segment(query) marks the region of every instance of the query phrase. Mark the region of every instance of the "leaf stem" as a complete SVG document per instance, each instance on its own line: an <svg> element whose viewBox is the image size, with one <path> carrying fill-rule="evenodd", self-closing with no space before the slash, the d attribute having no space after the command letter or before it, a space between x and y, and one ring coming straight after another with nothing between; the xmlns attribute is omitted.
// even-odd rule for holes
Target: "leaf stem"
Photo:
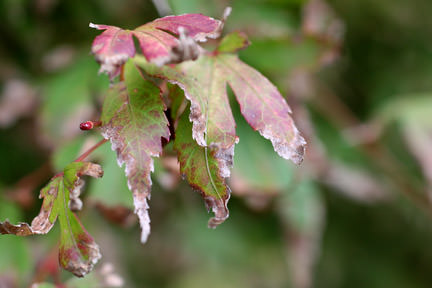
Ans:
<svg viewBox="0 0 432 288"><path fill-rule="evenodd" d="M80 162L84 160L95 150L102 145L108 141L107 139L103 139L101 140L86 151L82 154L76 159L72 162ZM59 172L50 179L55 179L55 178L64 176L64 172Z"/></svg>
<svg viewBox="0 0 432 288"><path fill-rule="evenodd" d="M101 140L86 151L77 158L74 162L78 162L82 161L86 158L95 150L102 145L108 141L107 139L103 139Z"/></svg>

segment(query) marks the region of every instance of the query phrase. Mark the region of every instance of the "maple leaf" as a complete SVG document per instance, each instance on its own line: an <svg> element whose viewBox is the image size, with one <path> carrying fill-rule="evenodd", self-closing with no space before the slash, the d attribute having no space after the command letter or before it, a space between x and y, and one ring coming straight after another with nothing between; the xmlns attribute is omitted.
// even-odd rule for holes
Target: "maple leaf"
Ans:
<svg viewBox="0 0 432 288"><path fill-rule="evenodd" d="M150 191L152 183L150 175L154 170L152 157L158 157L162 151L161 138L169 139L168 121L164 114L165 106L161 98L161 91L152 82L144 80L132 61L128 61L125 66L125 81L115 84L108 93L104 102L101 118L102 124L102 135L112 143L112 149L116 152L119 165L125 164L125 172L128 179L128 185L133 194L135 212L138 216L142 230L141 241L145 243L150 232L150 223L147 200L150 196Z"/></svg>
<svg viewBox="0 0 432 288"><path fill-rule="evenodd" d="M177 152L181 173L186 176L188 181L191 186L201 192L206 204L208 210L212 209L215 215L214 217L210 219L208 224L210 228L214 228L228 218L229 214L227 203L230 197L230 190L220 172L220 162L217 154L217 150L207 147L203 147L197 144L192 137L192 125L187 116L187 113L183 113L178 123L174 145L174 148Z"/></svg>
<svg viewBox="0 0 432 288"><path fill-rule="evenodd" d="M83 183L80 177L84 175L95 177L101 177L104 173L99 165L88 162L74 162L65 167L63 174L59 174L52 179L49 184L42 189L40 195L44 200L39 215L33 219L31 225L24 223L13 225L8 221L0 222L0 234L14 234L20 236L27 236L35 234L45 234L49 232L58 217L61 228L61 237L59 251L59 261L62 267L71 272L78 277L82 277L91 271L93 267L101 257L98 246L93 239L84 228L76 216L70 209L70 203L71 194L78 195Z"/></svg>
<svg viewBox="0 0 432 288"><path fill-rule="evenodd" d="M266 78L254 69L242 62L233 53L246 47L249 42L244 34L236 32L225 37L216 51L201 56L198 60L184 62L175 67L169 66L159 67L148 62L143 57L135 56L135 62L149 75L166 79L182 88L191 104L189 119L193 123L192 136L200 147L206 147L206 156L211 155L216 161L216 165L211 165L217 169L218 177L225 178L230 176L230 169L233 163L234 146L238 140L235 133L235 123L232 114L227 94L227 84L231 87L240 105L241 112L252 128L259 131L261 135L272 142L275 151L283 158L292 160L295 164L300 164L303 159L305 141L297 129L290 115L291 111L285 100L274 85ZM195 170L183 168L188 179L199 179L191 174ZM192 184L196 187L203 187L207 185L205 181L206 177L200 177L201 185ZM195 169L203 169L210 166L207 158L205 165L195 167ZM207 196L206 192L201 189L202 194Z"/></svg>
<svg viewBox="0 0 432 288"><path fill-rule="evenodd" d="M158 67L149 63L142 57L135 57L135 62L149 75L166 79L171 82L180 86L185 92L185 96L191 103L191 110L190 119L193 123L193 138L202 146L214 145L221 146L225 148L231 146L235 141L234 123L226 92L227 83L232 89L240 106L241 112L252 128L259 131L262 136L271 141L275 150L281 157L291 160L298 165L303 159L305 141L299 132L290 116L291 110L283 97L274 85L260 73L240 60L237 56L231 53L243 48L247 45L248 41L238 41L246 36L235 31L234 36L230 34L226 38L239 38L234 41L230 41L230 46L220 46L215 52L203 55L196 61L188 61L174 67L168 66Z"/></svg>
<svg viewBox="0 0 432 288"><path fill-rule="evenodd" d="M137 38L143 54L147 60L161 65L172 60L172 56L173 48L177 47L182 43L188 45L184 52L188 53L196 41L202 42L209 38L218 38L224 22L199 14L183 14L185 15L163 17L138 27L133 30L124 30L115 26L101 25L90 23L90 27L105 31L94 39L92 46L92 52L96 57L97 61L101 63L101 72L107 72L111 78L119 75L121 66L125 63L127 59L134 56L136 51L133 40L133 35ZM186 35L192 39L192 43L181 41ZM191 53L188 59L193 59L199 56L195 53ZM173 34L181 37L181 39L177 39ZM180 33L183 29L184 33Z"/></svg>

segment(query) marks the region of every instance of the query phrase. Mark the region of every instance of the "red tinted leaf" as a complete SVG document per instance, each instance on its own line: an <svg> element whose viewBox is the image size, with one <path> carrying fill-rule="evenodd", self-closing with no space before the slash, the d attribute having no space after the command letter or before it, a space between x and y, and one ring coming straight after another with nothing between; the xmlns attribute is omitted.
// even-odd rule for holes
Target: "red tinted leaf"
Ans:
<svg viewBox="0 0 432 288"><path fill-rule="evenodd" d="M82 277L91 272L94 266L101 257L100 251L98 246L88 232L84 228L75 214L69 210L59 216L60 223L62 227L61 240L59 250L59 261L61 266L65 269L71 272L78 277Z"/></svg>
<svg viewBox="0 0 432 288"><path fill-rule="evenodd" d="M159 67L150 64L141 57L136 57L134 61L150 75L163 78L180 86L185 91L185 96L191 103L190 121L193 122L192 137L200 147L190 147L191 143L182 138L180 134L185 132L179 125L180 132L176 133L176 146L179 153L179 160L182 165L182 171L187 177L190 184L201 191L208 204L208 199L228 200L228 198L218 197L208 198L212 190L218 192L217 185L211 185L212 189L206 187L212 183L212 179L229 177L233 160L234 146L237 141L235 133L235 124L230 108L226 90L228 83L232 88L241 107L241 112L249 124L263 136L271 141L276 152L284 158L292 160L295 164L300 164L303 159L305 141L298 131L290 115L291 111L285 100L274 85L266 78L258 72L242 62L233 54L222 53L223 51L232 52L242 48L248 42L244 35L233 34L222 40L223 45L217 53L203 55L196 61L183 62L176 67L167 66ZM224 205L214 202L213 209L220 210ZM194 153L201 148L204 152ZM222 187L226 184L220 180ZM204 153L205 159L200 159ZM202 174L207 170L207 176ZM184 143L190 144L187 148ZM184 151L189 151L185 156ZM212 159L214 164L210 165Z"/></svg>
<svg viewBox="0 0 432 288"><path fill-rule="evenodd" d="M235 55L221 55L217 58L221 64L222 73L228 77L227 81L233 90L240 105L241 111L246 120L254 129L259 131L262 136L271 141L276 152L283 158L292 160L295 164L300 164L303 160L305 140L303 139L290 116L291 111L285 100L274 85L270 81L257 71L239 60Z"/></svg>
<svg viewBox="0 0 432 288"><path fill-rule="evenodd" d="M185 28L189 36L200 42L206 41L206 38L215 38L219 37L219 29L221 25L221 21L212 18L201 14L183 14L185 15L173 16L168 16L155 20L151 23L154 27L159 29L168 31L174 34L178 34L178 29L181 27Z"/></svg>
<svg viewBox="0 0 432 288"><path fill-rule="evenodd" d="M147 63L144 59L137 57L135 61L150 75L165 78L184 89L186 98L191 101L191 110L190 119L193 123L193 137L200 146L216 145L225 149L231 147L235 141L234 124L226 93L226 84L230 85L240 105L241 111L248 123L264 137L271 141L276 152L283 158L292 160L295 164L300 164L303 159L305 141L299 132L290 116L291 111L285 100L274 85L270 81L257 71L239 60L237 56L232 54L219 53L202 56L198 61L180 63L179 68L165 67L156 67Z"/></svg>
<svg viewBox="0 0 432 288"><path fill-rule="evenodd" d="M131 31L112 26L90 24L90 27L105 31L100 35L95 38L92 47L93 54L95 54L97 61L101 63L101 72L107 72L111 78L117 76L120 72L119 68L125 63L128 58L135 56L135 48L132 38L132 34L138 39L142 52L146 59L161 65L165 63L171 59L171 50L179 44L178 39L171 34L179 35L179 28L182 27L186 30L187 35L196 41L204 41L208 38L215 38L219 36L222 25L221 21L199 14L186 14L178 16L167 16L141 26Z"/></svg>
<svg viewBox="0 0 432 288"><path fill-rule="evenodd" d="M102 34L96 37L92 45L92 52L95 56L97 61L101 64L100 72L107 72L112 77L117 76L120 72L120 68L126 61L129 57L133 57L135 54L135 49L131 33L130 32L113 26L101 25L90 23L90 27L100 30L105 30Z"/></svg>
<svg viewBox="0 0 432 288"><path fill-rule="evenodd" d="M152 158L160 155L162 151L161 138L169 139L168 122L164 114L165 107L160 95L160 90L152 83L143 79L132 61L125 65L125 81L112 87L105 100L101 119L103 136L111 141L113 150L117 151L117 157L120 167L124 162L129 189L133 192L135 211L139 217L142 230L141 242L145 242L150 232L150 224L147 200L150 196L150 192L152 183L150 175L154 168Z"/></svg>

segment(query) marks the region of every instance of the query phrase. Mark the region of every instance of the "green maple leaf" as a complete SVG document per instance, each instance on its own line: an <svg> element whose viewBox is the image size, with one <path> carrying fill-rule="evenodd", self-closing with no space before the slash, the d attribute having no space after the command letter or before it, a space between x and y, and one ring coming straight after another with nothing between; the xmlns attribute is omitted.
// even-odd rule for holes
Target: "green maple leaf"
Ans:
<svg viewBox="0 0 432 288"><path fill-rule="evenodd" d="M147 200L150 196L151 184L152 184L150 175L154 168L152 158L160 155L162 151L161 138L169 139L168 121L164 114L165 106L161 98L161 91L151 82L143 79L133 62L129 61L125 66L125 81L115 84L108 93L105 100L101 117L102 125L102 135L112 143L112 149L116 151L119 165L125 164L125 172L128 179L128 185L133 194L135 212L139 218L142 230L141 241L145 243L150 232L150 223Z"/></svg>
<svg viewBox="0 0 432 288"><path fill-rule="evenodd" d="M45 234L49 232L53 226L58 217L61 229L61 237L59 251L59 261L62 267L79 277L82 277L91 271L93 267L101 257L98 246L82 225L70 208L77 201L80 190L84 183L80 176L85 175L96 177L101 177L104 173L99 165L88 162L73 162L66 167L63 173L57 175L41 190L40 195L44 200L39 215L35 217L31 224L21 223L17 225L13 225L8 221L0 222L0 234L14 234L20 236L27 236L35 234Z"/></svg>
<svg viewBox="0 0 432 288"><path fill-rule="evenodd" d="M174 145L174 149L177 151L181 169L181 173L186 176L189 183L192 187L200 191L208 209L214 212L215 216L209 220L209 227L214 228L228 218L229 214L227 206L227 202L230 196L230 191L219 171L219 160L214 150L198 145L196 141L192 138L192 124L187 117L187 113L183 113L178 123Z"/></svg>
<svg viewBox="0 0 432 288"><path fill-rule="evenodd" d="M146 61L145 57L135 56L135 63L151 76L163 78L181 87L184 91L185 97L190 101L191 106L189 118L192 123L192 137L200 147L204 147L207 155L204 163L194 167L185 168L192 163L202 163L198 160L190 162L181 161L185 157L190 159L191 155L182 155L185 150L179 150L179 158L182 168L188 179L196 179L191 185L200 190L207 202L211 199L217 202L225 199L225 207L229 196L217 196L207 188L209 179L215 178L211 175L217 172L217 178L229 178L233 161L234 147L238 140L235 131L235 123L231 110L227 94L227 84L231 87L240 106L241 112L248 123L264 137L272 142L275 151L283 158L292 160L295 164L300 164L303 159L305 141L297 129L290 115L291 111L285 100L274 85L270 81L257 71L241 61L234 53L250 44L243 33L233 33L226 36L215 52L203 54L197 61L188 61L176 66L167 66L159 67ZM214 185L213 190L218 190L216 195L224 195L229 193L225 185ZM221 207L212 207L214 211L219 211ZM215 160L214 165L210 165L210 160ZM207 167L214 166L212 170ZM226 218L228 213L226 208Z"/></svg>

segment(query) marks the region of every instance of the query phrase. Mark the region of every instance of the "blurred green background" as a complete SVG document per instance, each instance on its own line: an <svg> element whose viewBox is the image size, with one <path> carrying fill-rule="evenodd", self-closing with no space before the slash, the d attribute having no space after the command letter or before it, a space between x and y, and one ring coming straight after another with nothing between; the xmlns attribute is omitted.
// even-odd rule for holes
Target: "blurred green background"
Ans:
<svg viewBox="0 0 432 288"><path fill-rule="evenodd" d="M432 2L428 0L327 0L171 0L167 1L125 0L1 0L0 5L0 195L0 220L29 222L39 211L38 190L59 170L102 137L96 133L79 131L79 122L97 118L109 81L105 75L97 76L98 66L90 52L92 39L100 33L87 27L89 22L134 28L165 14L200 13L219 18L225 6L233 6L233 11L226 24L225 31L241 30L247 33L253 44L239 55L247 63L256 68L276 84L291 106L296 123L308 142L306 159L300 168L278 157L268 142L255 133L239 115L237 105L233 103L240 143L236 146L235 165L230 183L233 194L229 203L230 218L215 230L206 229L208 217L203 201L178 175L175 159L169 153L157 161L151 202L152 233L146 245L139 243L139 228L131 211L132 198L109 145L102 146L92 158L104 167L105 175L102 179L88 180L80 219L101 247L103 257L93 273L84 279L75 279L69 273L58 271L56 256L58 232L55 228L46 236L24 238L8 235L0 236L0 287L28 287L33 283L42 282L59 287L150 287L190 288L199 287L289 287L298 288L321 287L404 287L432 287L432 91Z"/></svg>

